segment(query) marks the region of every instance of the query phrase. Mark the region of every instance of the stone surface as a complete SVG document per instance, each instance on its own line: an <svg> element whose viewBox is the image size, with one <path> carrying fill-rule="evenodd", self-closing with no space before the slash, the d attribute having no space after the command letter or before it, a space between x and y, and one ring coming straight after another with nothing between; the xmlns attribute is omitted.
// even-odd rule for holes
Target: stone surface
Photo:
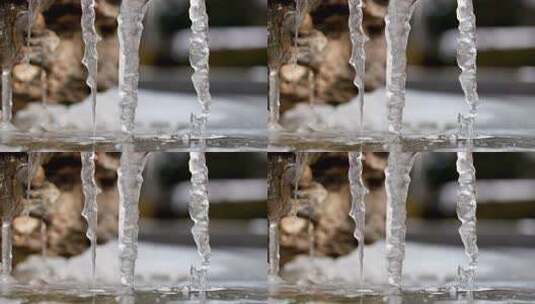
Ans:
<svg viewBox="0 0 535 304"><path fill-rule="evenodd" d="M20 66L25 53L30 55L30 68L25 64L26 68L16 67L13 74L14 84L14 111L20 110L27 102L39 102L43 99L42 88L46 89L46 101L53 104L57 103L68 104L80 102L90 94L85 84L86 71L81 62L83 54L83 46L80 21L81 13L80 0L48 0L39 9L33 26L29 50L26 46L26 28L15 30L20 27L15 19L10 21L9 25L13 30L11 40L17 42L11 44L15 49L11 51L20 55L16 59ZM98 80L99 90L103 91L115 85L117 80L118 44L115 33L116 25L115 19L118 12L117 1L107 0L97 0L96 11L97 17L96 26L103 40L98 44L99 56L99 73ZM20 15L26 10L26 1L9 0L7 2L21 2L25 5L16 6ZM2 45L0 51L4 54L9 54ZM0 11L0 15L5 15L4 11ZM44 85L40 79L45 79Z"/></svg>

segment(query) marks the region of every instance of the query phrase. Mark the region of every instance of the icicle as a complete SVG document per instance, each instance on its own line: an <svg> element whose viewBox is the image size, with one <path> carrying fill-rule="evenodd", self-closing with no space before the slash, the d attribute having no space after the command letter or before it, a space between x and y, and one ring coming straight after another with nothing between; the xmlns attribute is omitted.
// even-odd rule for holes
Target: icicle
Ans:
<svg viewBox="0 0 535 304"><path fill-rule="evenodd" d="M401 283L402 269L405 252L406 220L406 203L410 182L410 172L415 160L416 153L410 152L403 152L400 143L394 145L390 151L387 167L385 171L386 180L385 181L387 197L386 230L386 241L387 275L388 282L392 287L401 288Z"/></svg>
<svg viewBox="0 0 535 304"><path fill-rule="evenodd" d="M135 128L135 117L138 100L139 66L139 53L140 45L143 29L143 18L147 8L148 0L124 0L121 3L118 19L118 31L120 55L119 58L119 74L120 118L122 131L128 135L132 136Z"/></svg>
<svg viewBox="0 0 535 304"><path fill-rule="evenodd" d="M201 262L200 266L192 266L191 270L192 278L192 287L202 292L206 290L206 277L209 266L211 251L209 240L209 209L208 192L207 188L208 184L208 169L206 165L205 153L201 152L190 152L189 168L191 173L191 201L189 207L190 216L194 224L191 230L199 254L201 258Z"/></svg>
<svg viewBox="0 0 535 304"><path fill-rule="evenodd" d="M147 153L134 151L134 146L130 145L123 146L118 172L119 208L119 235L118 239L119 245L120 273L121 284L130 289L134 288L135 268L135 264L137 257L137 246L139 226L138 227L139 211L138 206L141 188L143 180L142 173L148 157Z"/></svg>
<svg viewBox="0 0 535 304"><path fill-rule="evenodd" d="M469 150L457 153L457 171L459 174L459 184L457 210L457 214L461 224L459 231L463 244L465 248L465 252L469 260L467 267L462 267L460 265L458 270L460 287L464 289L473 289L473 286L476 274L479 253L478 252L476 228L476 206L477 208L475 186L476 178L472 152Z"/></svg>
<svg viewBox="0 0 535 304"><path fill-rule="evenodd" d="M348 152L349 168L349 173L348 175L350 184L351 196L351 206L350 215L355 223L354 237L358 242L360 281L363 282L363 272L364 266L363 262L364 256L365 218L366 211L365 198L368 192L368 190L364 184L362 177L363 167L363 156L362 152Z"/></svg>
<svg viewBox="0 0 535 304"><path fill-rule="evenodd" d="M277 68L270 68L269 75L269 90L268 94L269 104L269 114L268 127L271 129L279 129L280 127L279 123L280 115L280 90L279 86L280 82L279 69Z"/></svg>
<svg viewBox="0 0 535 304"><path fill-rule="evenodd" d="M194 223L191 230L201 261L199 266L191 265L191 278L192 288L199 290L203 295L207 288L206 277L210 262L211 250L209 240L209 205L207 188L208 184L208 171L205 154L203 151L206 147L205 136L207 121L211 105L211 98L209 82L209 57L210 53L208 41L209 20L204 0L190 0L189 16L191 21L192 36L190 42L190 63L194 71L192 79L201 109L201 115L192 115L192 132L201 138L198 149L202 152L190 152L189 168L191 175L191 201L189 207L190 216Z"/></svg>
<svg viewBox="0 0 535 304"><path fill-rule="evenodd" d="M206 9L206 5L204 0L190 0L189 16L192 23L191 26L192 35L190 43L190 63L195 72L192 76L192 81L198 96L198 100L202 109L202 114L206 115L210 112L211 98L209 87L209 56L208 33L209 26L208 17Z"/></svg>
<svg viewBox="0 0 535 304"><path fill-rule="evenodd" d="M388 115L388 131L396 135L400 135L402 125L403 111L405 104L407 69L407 60L406 53L409 35L411 27L410 20L416 0L393 0L389 2L387 14L385 21L386 26L387 56L386 85L386 92Z"/></svg>
<svg viewBox="0 0 535 304"><path fill-rule="evenodd" d="M268 232L269 233L268 238L269 243L268 246L268 261L269 265L268 274L268 278L272 281L278 281L279 277L280 265L280 256L279 233L279 226L277 222L270 222Z"/></svg>
<svg viewBox="0 0 535 304"><path fill-rule="evenodd" d="M12 85L11 72L12 72L11 68L3 67L2 70L2 113L0 125L0 129L7 130L12 130L16 128L11 124L12 117Z"/></svg>
<svg viewBox="0 0 535 304"><path fill-rule="evenodd" d="M479 99L477 91L477 73L476 20L472 0L458 0L457 14L460 36L458 40L457 60L461 73L459 78L469 109L468 115L459 115L459 124L460 133L466 137L467 141L465 151L457 152L457 171L459 175L459 184L457 208L457 214L461 224L459 231L469 262L466 267L459 266L458 271L459 288L473 290L476 274L479 254L477 244L476 221L476 211L477 207L476 196L476 172L473 164L472 143L474 132L474 124L479 103Z"/></svg>
<svg viewBox="0 0 535 304"><path fill-rule="evenodd" d="M82 215L87 222L87 228L86 237L90 240L91 258L91 271L93 283L95 279L96 255L97 238L98 218L98 210L97 197L100 191L95 179L95 152L80 152L82 167L81 176L84 198L84 206L82 211Z"/></svg>
<svg viewBox="0 0 535 304"><path fill-rule="evenodd" d="M364 107L364 94L365 88L364 83L366 58L365 47L366 42L369 40L364 31L363 26L363 4L362 0L349 0L348 4L350 13L349 20L349 26L352 45L352 52L350 60L350 63L353 67L355 71L354 85L358 88L359 95L360 121L359 120L361 132L363 127Z"/></svg>
<svg viewBox="0 0 535 304"><path fill-rule="evenodd" d="M2 227L1 231L2 239L2 282L8 282L12 280L11 274L12 272L12 240L11 223L11 219L2 219Z"/></svg>
<svg viewBox="0 0 535 304"><path fill-rule="evenodd" d="M100 40L95 27L95 21L96 17L95 10L95 0L81 0L82 16L81 20L83 39L85 47L82 62L86 67L88 75L86 81L87 86L90 88L91 94L92 108L91 117L94 137L96 130L96 116L97 94L98 55L97 45Z"/></svg>
<svg viewBox="0 0 535 304"><path fill-rule="evenodd" d="M459 23L459 30L460 36L458 40L457 61L462 72L459 77L460 82L465 95L465 99L470 108L470 114L474 117L477 113L477 107L479 104L479 99L477 91L477 82L476 78L477 74L477 70L476 61L477 57L476 36L476 19L473 8L472 0L458 0L457 16Z"/></svg>

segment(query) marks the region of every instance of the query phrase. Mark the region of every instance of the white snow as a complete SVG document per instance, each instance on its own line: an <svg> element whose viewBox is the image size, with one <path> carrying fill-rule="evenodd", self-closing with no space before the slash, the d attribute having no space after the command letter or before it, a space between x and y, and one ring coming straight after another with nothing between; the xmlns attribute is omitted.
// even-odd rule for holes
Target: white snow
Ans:
<svg viewBox="0 0 535 304"><path fill-rule="evenodd" d="M414 90L407 90L407 95L403 121L403 130L407 132L414 131L422 132L431 131L445 131L457 128L457 121L458 113L466 113L467 107L463 95L420 91ZM525 96L487 97L480 96L481 103L476 121L476 130L481 131L488 129L510 129L535 128L535 105L533 97ZM359 121L359 104L356 97L351 102L337 106L328 105L317 103L312 110L308 104L300 104L292 110L285 113L281 120L281 124L291 129L296 129L305 121L314 122L319 114L322 123L328 130L337 129L348 131L358 131ZM386 114L385 89L379 89L366 95L365 115L364 128L367 130L386 131Z"/></svg>
<svg viewBox="0 0 535 304"><path fill-rule="evenodd" d="M178 128L188 128L190 124L190 114L199 112L200 108L195 95L178 93L160 92L140 89L136 120L136 130L140 132L153 130L172 131ZM208 126L214 128L222 127L229 128L266 128L267 114L264 97L246 97L242 96L234 98L215 98L209 120ZM59 105L48 105L49 114L52 120L50 131L81 130L91 130L91 102L89 98L80 103L69 106ZM119 91L115 88L98 94L97 117L97 131L120 131L119 108ZM24 129L42 125L47 121L47 114L39 103L31 103L23 110L18 112L16 116L16 124Z"/></svg>
<svg viewBox="0 0 535 304"><path fill-rule="evenodd" d="M136 266L136 285L150 284L169 283L189 280L190 266L198 260L198 254L195 247L183 246L174 246L140 242L138 246L138 258ZM267 268L266 251L261 249L249 249L238 248L234 249L222 249L214 250L208 275L209 280L233 280L254 281L265 280ZM44 280L48 282L58 282L73 281L91 283L91 274L90 270L91 254L86 250L82 255L70 258L54 257L47 257L44 263L41 256L33 256L16 267L16 275ZM118 243L113 241L97 247L96 279L99 284L119 284Z"/></svg>
<svg viewBox="0 0 535 304"><path fill-rule="evenodd" d="M403 286L415 285L420 286L437 286L456 280L457 266L466 260L463 248L422 244L407 242L403 274ZM481 251L478 269L477 282L488 281L513 281L522 282L535 281L535 274L532 270L535 266L535 261L532 257L535 253L533 249L486 249ZM336 281L340 283L359 283L359 274L355 266L358 259L357 250L349 255L338 258L316 257L312 265L308 256L301 256L284 267L284 274L295 279L297 273L299 277L305 277L315 272L328 281ZM383 240L365 248L366 257L364 279L367 284L385 284L387 275L384 255L385 245Z"/></svg>

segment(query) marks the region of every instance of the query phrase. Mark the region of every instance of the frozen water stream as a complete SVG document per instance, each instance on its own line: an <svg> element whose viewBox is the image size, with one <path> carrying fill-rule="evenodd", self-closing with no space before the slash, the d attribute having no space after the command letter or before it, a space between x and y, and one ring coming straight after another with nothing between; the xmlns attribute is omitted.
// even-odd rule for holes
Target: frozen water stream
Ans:
<svg viewBox="0 0 535 304"><path fill-rule="evenodd" d="M120 166L118 170L119 208L119 226L118 233L119 253L120 281L122 285L130 289L134 288L135 280L135 266L138 252L137 247L139 227L138 221L139 219L139 211L138 207L141 188L143 180L142 174L147 158L148 154L143 152L135 152L132 146L126 145L123 149L120 162Z"/></svg>

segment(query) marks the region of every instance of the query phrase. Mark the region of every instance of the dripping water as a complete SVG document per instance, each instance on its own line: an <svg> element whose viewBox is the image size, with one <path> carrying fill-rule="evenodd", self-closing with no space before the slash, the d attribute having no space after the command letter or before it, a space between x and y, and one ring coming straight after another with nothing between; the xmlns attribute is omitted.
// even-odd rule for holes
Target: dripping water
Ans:
<svg viewBox="0 0 535 304"><path fill-rule="evenodd" d="M386 247L385 247L387 263L387 278L389 285L397 289L401 288L401 282L403 262L405 254L406 216L406 203L410 182L410 172L415 160L416 153L412 152L404 152L401 145L398 143L391 146L387 167L385 171L385 180L387 199L386 222Z"/></svg>
<svg viewBox="0 0 535 304"><path fill-rule="evenodd" d="M135 117L138 100L139 68L139 53L141 40L143 29L143 18L147 9L149 0L123 0L121 4L118 17L119 57L119 91L120 103L119 101L121 129L127 136L132 136L135 128Z"/></svg>
<svg viewBox="0 0 535 304"><path fill-rule="evenodd" d="M349 168L349 179L351 195L351 202L350 217L354 220L355 224L354 236L358 243L359 273L360 282L363 283L364 265L364 249L365 227L365 219L366 211L365 198L368 192L368 190L365 185L362 177L363 167L363 156L362 152L348 152Z"/></svg>
<svg viewBox="0 0 535 304"><path fill-rule="evenodd" d="M457 61L461 72L459 80L465 96L465 100L469 107L468 115L459 115L459 136L465 136L467 140L465 150L457 153L457 167L459 187L458 191L457 214L460 224L459 233L469 261L467 266L459 266L458 273L459 288L471 290L474 288L479 253L477 244L476 223L476 211L477 207L476 196L476 171L473 163L472 142L474 134L474 124L479 103L479 99L477 91L477 73L476 20L472 0L458 0L457 14L460 36L458 40Z"/></svg>
<svg viewBox="0 0 535 304"><path fill-rule="evenodd" d="M139 226L138 222L139 218L139 208L138 208L140 193L143 180L142 173L148 157L148 153L142 152L136 152L133 145L124 145L122 151L118 173L119 207L119 229L118 233L119 253L120 275L121 284L128 289L134 289L135 280L135 265L137 257L137 249Z"/></svg>
<svg viewBox="0 0 535 304"><path fill-rule="evenodd" d="M209 233L209 226L208 171L206 164L206 156L203 151L206 147L205 136L208 116L210 112L211 100L209 77L209 57L210 53L208 41L209 21L205 0L190 0L189 16L191 21L190 64L194 71L192 80L201 109L200 115L192 114L192 135L199 138L198 151L190 152L189 169L191 176L191 199L189 207L190 216L194 224L191 230L201 261L200 265L191 265L191 288L198 290L201 296L205 294L207 287L207 274L210 262L211 251Z"/></svg>
<svg viewBox="0 0 535 304"><path fill-rule="evenodd" d="M385 20L386 28L387 54L386 87L387 111L388 131L395 135L400 135L402 125L403 111L405 104L407 69L407 59L406 54L409 35L411 27L410 22L416 0L393 0L389 2L387 13Z"/></svg>

